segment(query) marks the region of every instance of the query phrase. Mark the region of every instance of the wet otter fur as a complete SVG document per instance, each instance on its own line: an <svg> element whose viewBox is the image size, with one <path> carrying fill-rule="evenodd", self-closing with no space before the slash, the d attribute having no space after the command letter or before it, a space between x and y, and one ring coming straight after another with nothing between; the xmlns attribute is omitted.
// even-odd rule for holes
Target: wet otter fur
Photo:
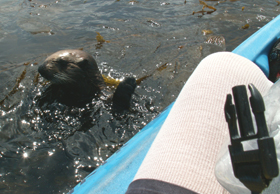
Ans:
<svg viewBox="0 0 280 194"><path fill-rule="evenodd" d="M80 106L89 102L95 97L98 97L102 91L106 90L106 85L103 78L93 57L89 54L81 50L61 50L47 57L43 64L39 66L38 71L41 75L43 77L51 82L50 87L46 89L40 101L56 101L67 105ZM136 79L131 77L126 79L120 83L115 92L113 98L113 108L121 110L129 109L131 97L136 87Z"/></svg>

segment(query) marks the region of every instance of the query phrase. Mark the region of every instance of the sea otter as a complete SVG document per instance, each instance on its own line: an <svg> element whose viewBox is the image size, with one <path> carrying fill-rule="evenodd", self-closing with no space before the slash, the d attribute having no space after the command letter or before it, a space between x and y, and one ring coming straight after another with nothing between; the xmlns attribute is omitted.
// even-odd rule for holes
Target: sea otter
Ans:
<svg viewBox="0 0 280 194"><path fill-rule="evenodd" d="M100 95L100 93L108 93L106 89L106 85L103 78L93 57L89 54L81 50L61 50L47 57L43 64L39 66L38 71L41 75L43 77L51 82L51 86L46 90L43 96L44 101L48 100L57 101L65 104L78 106L90 102L93 97ZM136 87L136 80L132 77L127 78L119 84L113 96L113 108L120 110L128 109L130 104L131 97ZM107 92L101 92L105 90Z"/></svg>

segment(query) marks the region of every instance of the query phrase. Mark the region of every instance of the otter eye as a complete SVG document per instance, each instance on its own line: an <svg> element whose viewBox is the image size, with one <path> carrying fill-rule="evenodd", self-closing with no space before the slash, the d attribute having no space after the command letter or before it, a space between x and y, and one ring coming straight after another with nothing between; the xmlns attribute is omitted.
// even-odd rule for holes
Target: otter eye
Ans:
<svg viewBox="0 0 280 194"><path fill-rule="evenodd" d="M75 69L79 68L79 67L72 63L68 63L67 69L74 69L77 68Z"/></svg>
<svg viewBox="0 0 280 194"><path fill-rule="evenodd" d="M86 59L83 60L78 63L78 65L81 69L85 68L88 63L88 60Z"/></svg>
<svg viewBox="0 0 280 194"><path fill-rule="evenodd" d="M60 69L66 69L68 65L68 62L62 59L60 59L56 61L57 64Z"/></svg>

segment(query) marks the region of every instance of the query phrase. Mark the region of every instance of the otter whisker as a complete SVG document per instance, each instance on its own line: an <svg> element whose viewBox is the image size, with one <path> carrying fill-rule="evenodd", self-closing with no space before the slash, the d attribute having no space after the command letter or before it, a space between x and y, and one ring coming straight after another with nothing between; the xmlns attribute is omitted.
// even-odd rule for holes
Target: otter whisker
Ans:
<svg viewBox="0 0 280 194"><path fill-rule="evenodd" d="M64 73L55 73L53 77L55 78L52 80L55 84L56 83L63 84L73 82L71 83L75 82L77 82L66 74Z"/></svg>
<svg viewBox="0 0 280 194"><path fill-rule="evenodd" d="M59 73L62 75L60 75L62 79L63 77L63 81L66 81L66 83L72 82L76 82L77 81L70 76L65 73Z"/></svg>

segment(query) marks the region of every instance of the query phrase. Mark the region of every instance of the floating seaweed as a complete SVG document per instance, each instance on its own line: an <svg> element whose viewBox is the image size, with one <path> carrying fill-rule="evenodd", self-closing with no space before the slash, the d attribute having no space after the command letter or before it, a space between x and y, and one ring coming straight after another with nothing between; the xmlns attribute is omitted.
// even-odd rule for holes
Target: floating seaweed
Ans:
<svg viewBox="0 0 280 194"><path fill-rule="evenodd" d="M113 87L117 87L121 81L122 80L112 78L112 77L106 75L102 75L103 78L105 83L106 83L107 86Z"/></svg>
<svg viewBox="0 0 280 194"><path fill-rule="evenodd" d="M195 11L191 14L193 15L197 13L202 13L203 16L205 14L203 13L210 14L216 11L216 8L212 6L210 6L203 1L201 0L199 0L200 4L203 5L202 10L200 11L195 12ZM207 11L203 10L206 8L211 9L211 11Z"/></svg>
<svg viewBox="0 0 280 194"><path fill-rule="evenodd" d="M199 1L201 5L203 5L202 11L203 10L205 9L203 8L208 8L213 10L216 11L216 8L212 6L207 5L204 1L200 0Z"/></svg>
<svg viewBox="0 0 280 194"><path fill-rule="evenodd" d="M116 88L119 84L121 81L122 80L112 78L112 77L106 75L102 75L103 78L107 86L111 87L115 87ZM152 76L155 72L159 71L159 72L167 68L167 64L169 63L166 63L160 66L150 74L149 74L137 79L136 81L137 85L140 85L141 82L146 79Z"/></svg>
<svg viewBox="0 0 280 194"><path fill-rule="evenodd" d="M161 71L167 68L167 64L169 63L166 63L162 65L155 70L157 71Z"/></svg>
<svg viewBox="0 0 280 194"><path fill-rule="evenodd" d="M101 49L101 48L103 45L103 43L109 43L111 42L107 40L107 41L102 37L104 36L100 36L102 35L98 32L95 33L97 33L96 37L97 43L95 46L96 46L96 49Z"/></svg>
<svg viewBox="0 0 280 194"><path fill-rule="evenodd" d="M36 74L35 74L34 78L33 83L37 85L39 81L39 73L38 73Z"/></svg>
<svg viewBox="0 0 280 194"><path fill-rule="evenodd" d="M25 77L27 70L27 68L30 63L29 62L27 63L22 64L25 66L25 67L21 74L16 80L16 82L14 86L10 92L0 101L0 105L3 106L4 101L10 97L8 96L10 96L14 94L18 91L19 86L21 82Z"/></svg>
<svg viewBox="0 0 280 194"><path fill-rule="evenodd" d="M212 34L213 32L214 31L208 30L202 30L203 35Z"/></svg>
<svg viewBox="0 0 280 194"><path fill-rule="evenodd" d="M155 74L155 72L159 71L159 72L167 68L168 63L164 63L164 64L160 66L150 74L148 75L146 75L136 80L137 85L140 85L141 82L146 79L150 77Z"/></svg>
<svg viewBox="0 0 280 194"><path fill-rule="evenodd" d="M179 50L185 47L182 45L178 46L178 48Z"/></svg>
<svg viewBox="0 0 280 194"><path fill-rule="evenodd" d="M98 32L95 33L97 33L96 38L96 39L98 43L102 43L106 42L104 38L102 37L104 36L100 36L102 35Z"/></svg>
<svg viewBox="0 0 280 194"><path fill-rule="evenodd" d="M13 87L8 93L1 101L0 99L0 107L1 105L4 109L3 105L5 101L6 100L10 97L18 92L20 87L20 83L25 79L27 72L28 67L35 65L39 65L38 64L37 62L32 63L28 62L21 64L24 66L24 70L21 73L19 77L18 76ZM36 73L34 76L33 82L35 86L36 85L39 83L39 73ZM41 85L44 85L50 81L46 81L48 82L45 82Z"/></svg>
<svg viewBox="0 0 280 194"><path fill-rule="evenodd" d="M153 53L155 53L161 45L161 43L158 44L160 45L158 45Z"/></svg>
<svg viewBox="0 0 280 194"><path fill-rule="evenodd" d="M242 29L248 29L249 28L249 24L244 24L246 25L242 26Z"/></svg>
<svg viewBox="0 0 280 194"><path fill-rule="evenodd" d="M203 16L206 12L206 14L210 14L214 12L215 11L208 11L200 10L202 11L193 12L192 15L199 13L201 13Z"/></svg>

